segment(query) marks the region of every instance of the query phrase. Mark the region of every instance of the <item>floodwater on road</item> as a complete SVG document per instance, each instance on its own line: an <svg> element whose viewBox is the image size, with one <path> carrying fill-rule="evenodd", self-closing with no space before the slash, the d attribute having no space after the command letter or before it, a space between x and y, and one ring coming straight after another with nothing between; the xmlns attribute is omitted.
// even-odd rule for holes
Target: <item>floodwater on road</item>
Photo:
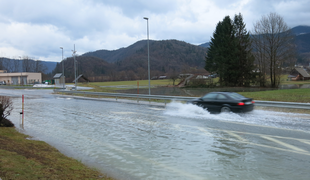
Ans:
<svg viewBox="0 0 310 180"><path fill-rule="evenodd" d="M252 179L310 179L308 169L310 162L310 115L304 114L283 113L259 110L244 114L225 113L216 115L210 114L197 106L175 102L169 104L165 107L151 104L124 103L112 101L101 101L74 99L69 96L53 95L49 94L51 90L1 90L0 95L9 95L13 97L14 109L10 118L21 131L34 137L34 139L42 140L52 145L64 153L119 179L204 179L208 180L237 179L245 180ZM21 107L21 94L25 94L25 124L23 129L19 127Z"/></svg>

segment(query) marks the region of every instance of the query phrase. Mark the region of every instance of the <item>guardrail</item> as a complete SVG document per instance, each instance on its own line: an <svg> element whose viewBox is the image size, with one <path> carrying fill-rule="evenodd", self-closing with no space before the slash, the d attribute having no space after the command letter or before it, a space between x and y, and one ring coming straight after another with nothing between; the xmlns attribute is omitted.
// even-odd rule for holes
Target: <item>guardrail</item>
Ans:
<svg viewBox="0 0 310 180"><path fill-rule="evenodd" d="M152 95L140 94L134 94L114 93L96 92L76 91L70 91L55 89L54 91L56 92L70 94L88 95L96 96L100 97L103 96L119 98L132 98L137 99L138 102L140 98L141 99L146 99L151 100L149 99L166 100L184 101L188 101L197 98L198 97L194 97L174 96ZM255 105L257 106L272 107L284 108L305 109L310 109L310 103L299 103L287 102L267 101L259 101L255 100Z"/></svg>
<svg viewBox="0 0 310 180"><path fill-rule="evenodd" d="M302 103L286 102L270 101L255 101L255 105L258 106L272 107L285 108L304 109L310 109L310 103Z"/></svg>

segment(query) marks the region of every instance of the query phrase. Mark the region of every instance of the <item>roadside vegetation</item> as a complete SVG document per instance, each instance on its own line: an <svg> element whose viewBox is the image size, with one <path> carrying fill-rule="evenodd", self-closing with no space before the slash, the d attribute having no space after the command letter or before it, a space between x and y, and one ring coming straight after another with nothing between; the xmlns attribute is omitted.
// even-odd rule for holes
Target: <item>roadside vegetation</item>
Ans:
<svg viewBox="0 0 310 180"><path fill-rule="evenodd" d="M299 102L304 103L310 103L310 96L309 89L285 89L271 90L265 91L264 88L257 88L257 91L247 92L239 91L238 93L256 100L275 101ZM116 82L93 82L86 84L79 83L79 86L90 87L95 88L87 91L98 92L109 92L114 93L119 90L130 89L137 89L137 81L118 81ZM310 84L310 80L304 81L287 81L287 75L281 75L281 85L297 85ZM171 80L151 80L151 86L167 86L171 85ZM148 84L148 80L139 81L139 88L147 88ZM207 88L205 92L209 92L213 88ZM214 82L218 82L218 78L214 78ZM215 88L218 90L220 88Z"/></svg>
<svg viewBox="0 0 310 180"><path fill-rule="evenodd" d="M310 103L310 94L309 89L284 89L282 90L263 91L251 92L238 92L241 94L247 97L253 98L255 100L274 101L291 102L293 102Z"/></svg>
<svg viewBox="0 0 310 180"><path fill-rule="evenodd" d="M98 171L90 168L84 165L80 162L71 158L65 156L56 149L46 143L41 141L29 140L29 136L20 133L14 128L14 124L9 120L7 119L13 109L13 105L11 97L4 96L0 96L0 180L12 180L10 179L18 180L49 179L55 179L59 180L64 179L110 179Z"/></svg>
<svg viewBox="0 0 310 180"><path fill-rule="evenodd" d="M29 140L29 136L20 133L14 128L0 127L0 178L3 180L12 180L10 179L19 180L50 179L60 180L65 179L93 179L112 180L98 171L90 168L84 165L79 161L65 156L53 147L42 141Z"/></svg>

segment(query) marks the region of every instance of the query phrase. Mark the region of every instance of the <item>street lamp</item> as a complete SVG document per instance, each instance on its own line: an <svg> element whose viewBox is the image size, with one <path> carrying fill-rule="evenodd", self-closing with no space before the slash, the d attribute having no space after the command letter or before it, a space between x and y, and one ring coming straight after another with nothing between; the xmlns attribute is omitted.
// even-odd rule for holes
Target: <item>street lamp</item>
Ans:
<svg viewBox="0 0 310 180"><path fill-rule="evenodd" d="M77 79L76 74L76 62L75 55L76 53L75 48L75 44L74 46L74 50L72 50L74 59L74 67L75 81L75 92L77 89L77 80L76 77Z"/></svg>
<svg viewBox="0 0 310 180"><path fill-rule="evenodd" d="M60 47L61 50L62 48L62 73L63 77L62 75L63 79L63 89L65 89L65 81L64 70L64 66L63 53L63 47Z"/></svg>
<svg viewBox="0 0 310 180"><path fill-rule="evenodd" d="M23 67L21 70L20 85L22 85L23 84L22 79L22 75ZM19 56L20 60L21 63L21 56Z"/></svg>
<svg viewBox="0 0 310 180"><path fill-rule="evenodd" d="M150 67L149 52L149 27L148 18L146 17L142 18L146 20L147 20L147 40L148 54L148 81L149 91L149 95L151 95L150 86Z"/></svg>

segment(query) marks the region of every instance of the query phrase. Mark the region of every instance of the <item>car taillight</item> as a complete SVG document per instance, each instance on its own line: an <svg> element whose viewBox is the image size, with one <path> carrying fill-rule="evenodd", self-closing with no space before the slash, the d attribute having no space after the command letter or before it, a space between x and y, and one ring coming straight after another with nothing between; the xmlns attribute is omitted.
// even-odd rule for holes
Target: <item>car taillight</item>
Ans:
<svg viewBox="0 0 310 180"><path fill-rule="evenodd" d="M239 102L238 105L241 106L245 105L245 103L243 102Z"/></svg>
<svg viewBox="0 0 310 180"><path fill-rule="evenodd" d="M254 102L256 101L252 101L252 104L256 103Z"/></svg>

